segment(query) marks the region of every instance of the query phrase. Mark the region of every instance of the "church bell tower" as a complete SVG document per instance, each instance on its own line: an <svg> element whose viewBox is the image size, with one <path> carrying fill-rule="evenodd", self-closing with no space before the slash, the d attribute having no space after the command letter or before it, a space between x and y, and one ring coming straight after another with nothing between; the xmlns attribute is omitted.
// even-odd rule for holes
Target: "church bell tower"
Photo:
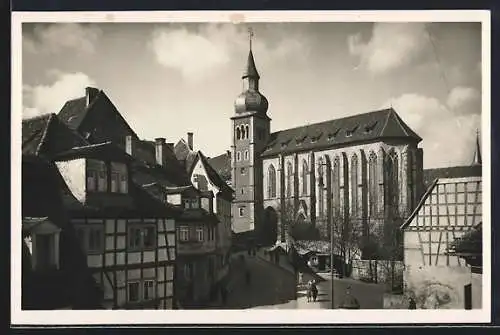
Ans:
<svg viewBox="0 0 500 335"><path fill-rule="evenodd" d="M236 98L234 106L235 110L232 120L232 153L231 158L232 186L235 191L235 198L232 205L233 229L235 233L249 233L255 240L262 226L263 206L263 179L262 162L259 156L264 149L270 134L270 119L267 115L268 101L259 91L259 84L260 76L257 70L252 49L253 32L249 29L249 52L246 66L242 77L243 83L243 92Z"/></svg>

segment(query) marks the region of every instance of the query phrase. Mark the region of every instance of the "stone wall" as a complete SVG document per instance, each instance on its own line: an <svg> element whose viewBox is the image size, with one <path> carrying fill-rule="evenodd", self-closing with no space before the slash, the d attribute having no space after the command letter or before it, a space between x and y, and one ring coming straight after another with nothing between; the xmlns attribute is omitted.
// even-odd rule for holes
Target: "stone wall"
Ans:
<svg viewBox="0 0 500 335"><path fill-rule="evenodd" d="M421 266L417 267L407 267L404 272L404 278L405 290L408 295L415 297L417 308L428 309L465 309L464 292L464 286L472 283L472 308L481 308L481 302L482 288L481 275L473 275L468 267L458 266Z"/></svg>
<svg viewBox="0 0 500 335"><path fill-rule="evenodd" d="M404 265L402 261L366 260L352 260L352 271L351 276L353 279L375 283L386 284L386 291L395 291L402 290L403 286L403 277Z"/></svg>

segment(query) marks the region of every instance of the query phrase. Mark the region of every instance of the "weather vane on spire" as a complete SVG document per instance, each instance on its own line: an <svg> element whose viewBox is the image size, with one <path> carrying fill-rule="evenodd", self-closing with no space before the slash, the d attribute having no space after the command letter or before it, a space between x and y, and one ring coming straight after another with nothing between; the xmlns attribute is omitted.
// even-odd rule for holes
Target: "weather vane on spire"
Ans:
<svg viewBox="0 0 500 335"><path fill-rule="evenodd" d="M252 39L254 35L254 33L252 27L249 27L248 30L249 38L249 42L250 50L252 50Z"/></svg>

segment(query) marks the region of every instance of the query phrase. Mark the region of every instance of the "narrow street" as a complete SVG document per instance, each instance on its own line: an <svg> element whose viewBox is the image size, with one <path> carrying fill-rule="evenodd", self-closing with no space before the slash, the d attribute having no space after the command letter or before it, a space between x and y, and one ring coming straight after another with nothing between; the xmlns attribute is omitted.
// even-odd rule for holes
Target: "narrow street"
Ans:
<svg viewBox="0 0 500 335"><path fill-rule="evenodd" d="M338 309L342 304L346 295L347 286L351 288L351 295L357 299L361 309L383 309L383 303L384 289L383 285L365 283L350 279L336 279L334 281L334 295L335 308ZM331 309L331 280L328 274L320 274L325 280L317 284L318 290L318 298L316 302L307 302L307 296L306 285L298 286L297 301L297 309ZM307 283L312 277L304 273L303 282Z"/></svg>
<svg viewBox="0 0 500 335"><path fill-rule="evenodd" d="M257 257L246 256L244 264L236 263L233 270L232 277L232 282L229 288L228 297L225 306L216 307L223 309L296 309L296 291L295 276L291 273L268 262ZM245 272L248 268L251 274L251 282L247 285L245 278Z"/></svg>

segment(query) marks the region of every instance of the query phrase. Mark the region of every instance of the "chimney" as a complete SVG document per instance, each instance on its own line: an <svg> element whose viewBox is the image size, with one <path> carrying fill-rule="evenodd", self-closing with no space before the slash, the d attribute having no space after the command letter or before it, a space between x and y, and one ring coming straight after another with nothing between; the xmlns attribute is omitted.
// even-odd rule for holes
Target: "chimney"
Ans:
<svg viewBox="0 0 500 335"><path fill-rule="evenodd" d="M134 138L130 135L127 135L125 138L125 149L126 153L132 156L135 154L135 147L136 143Z"/></svg>
<svg viewBox="0 0 500 335"><path fill-rule="evenodd" d="M188 140L188 145L191 151L192 149L193 151L193 134L192 132L188 132L187 134Z"/></svg>
<svg viewBox="0 0 500 335"><path fill-rule="evenodd" d="M86 106L88 107L92 102L95 98L99 92L100 91L96 88L91 87L87 87L85 88L86 96Z"/></svg>
<svg viewBox="0 0 500 335"><path fill-rule="evenodd" d="M158 165L165 166L166 160L166 152L165 154L166 148L166 139L164 138L156 138L155 141L155 150L156 162Z"/></svg>

